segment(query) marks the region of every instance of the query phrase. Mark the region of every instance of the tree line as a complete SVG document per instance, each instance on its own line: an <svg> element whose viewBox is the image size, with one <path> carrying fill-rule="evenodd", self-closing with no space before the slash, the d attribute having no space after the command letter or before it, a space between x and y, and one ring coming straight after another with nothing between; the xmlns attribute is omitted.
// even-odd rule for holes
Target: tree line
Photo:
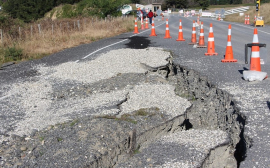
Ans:
<svg viewBox="0 0 270 168"><path fill-rule="evenodd" d="M4 11L9 14L12 18L16 18L21 20L25 22L29 22L37 20L40 18L44 17L44 15L55 7L61 4L63 5L63 12L66 17L77 17L83 15L96 15L103 18L109 15L115 16L121 14L120 7L125 4L131 3L131 0L9 0L2 2L2 6ZM72 5L75 4L77 5Z"/></svg>
<svg viewBox="0 0 270 168"><path fill-rule="evenodd" d="M169 8L181 8L183 9L196 7L200 7L203 9L207 9L211 5L237 4L248 3L255 3L255 0L1 0L0 4L5 12L9 14L10 17L21 20L25 22L29 22L38 20L40 18L44 17L45 14L50 11L55 7L63 3L62 12L62 16L66 18L76 17L81 16L93 16L93 15L105 18L108 15L114 16L121 15L120 7L125 4L136 3L144 4L155 3L162 3L162 10ZM261 0L261 2L269 2L270 0ZM0 23L2 19L3 20L0 15Z"/></svg>

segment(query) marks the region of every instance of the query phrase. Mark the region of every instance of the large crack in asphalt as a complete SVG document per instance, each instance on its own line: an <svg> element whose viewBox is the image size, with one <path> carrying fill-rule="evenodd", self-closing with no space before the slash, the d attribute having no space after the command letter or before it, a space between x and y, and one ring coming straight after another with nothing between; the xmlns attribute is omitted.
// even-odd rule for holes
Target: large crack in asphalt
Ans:
<svg viewBox="0 0 270 168"><path fill-rule="evenodd" d="M30 137L13 135L11 141L4 141L1 150L1 162L7 167L11 166L34 167L39 165L61 167L69 165L76 167L148 167L160 165L169 165L168 160L165 156L161 155L162 151L169 157L173 159L173 165L190 166L190 163L180 163L181 159L189 156L191 161L196 163L195 167L239 167L241 163L245 158L246 153L246 149L252 145L249 138L244 136L245 118L236 107L232 96L226 92L217 88L208 81L207 77L201 75L197 72L186 67L174 64L169 60L169 64L165 67L154 68L141 65L150 71L146 74L120 74L109 80L103 80L90 85L85 85L79 88L77 92L82 92L81 96L88 96L96 92L107 92L116 88L120 90L128 85L135 85L143 81L155 83L158 82L170 84L175 87L174 94L189 100L192 105L181 114L173 117L166 115L162 110L157 107L139 109L127 114L121 106L130 100L130 93L126 94L125 98L115 103L115 106L109 106L118 110L115 114L94 116L85 116L68 122L50 126L42 131L33 130ZM170 139L179 138L185 134L191 134L194 136L201 134L222 136L219 130L227 133L228 137L219 143L210 145L209 149L204 152L197 150L201 144L194 144L194 147L187 146L187 144L179 144L174 141L166 142L159 140L167 136ZM62 101L63 99L77 97L72 93L77 87L73 87L69 89L64 88L60 89L52 95L55 101ZM139 79L132 82L118 82L118 85L110 85L116 81L122 79L126 79L129 75L129 79ZM67 157L67 155L74 155L74 160ZM55 151L52 156L49 150ZM161 79L158 75L165 77ZM174 137L169 136L180 134ZM80 153L76 155L73 153Z"/></svg>

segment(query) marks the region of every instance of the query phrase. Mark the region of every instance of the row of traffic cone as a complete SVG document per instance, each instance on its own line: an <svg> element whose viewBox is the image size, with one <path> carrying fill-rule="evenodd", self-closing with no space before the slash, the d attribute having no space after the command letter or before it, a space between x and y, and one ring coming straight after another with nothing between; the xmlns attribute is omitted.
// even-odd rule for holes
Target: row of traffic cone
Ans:
<svg viewBox="0 0 270 168"><path fill-rule="evenodd" d="M249 15L245 15L245 20L244 24L250 25L248 24L250 24L249 19Z"/></svg>
<svg viewBox="0 0 270 168"><path fill-rule="evenodd" d="M253 71L261 71L260 58L260 50L259 46L252 46L251 51L252 52L250 60L250 70ZM229 24L228 29L227 45L225 54L224 59L221 60L221 62L237 62L237 61L233 56L233 50L231 42L231 24ZM207 55L217 55L217 53L215 53L214 35L213 32L212 24L211 22L210 27L208 39L208 52L204 54ZM257 28L255 28L254 31L253 42L251 43L256 44L258 44L259 43L258 36ZM200 40L199 45L203 45L204 44L203 37L201 37ZM200 36L202 35L203 31L203 24L202 22Z"/></svg>
<svg viewBox="0 0 270 168"><path fill-rule="evenodd" d="M250 70L253 71L257 71L261 72L260 57L260 50L259 46L252 46L251 49L250 67ZM220 61L224 63L227 62L237 62L237 61L233 56L233 50L231 42L231 24L229 24L228 29L228 33L226 50L224 58ZM215 51L214 35L213 31L212 22L210 25L208 40L208 48L206 55L210 56L211 55L219 55ZM201 22L201 25L199 42L198 46L204 46L204 37L203 22ZM252 41L253 44L257 44L259 43L258 36L257 28L254 29L253 43ZM191 43L197 42L192 39L196 38L196 34L194 34L194 21L193 22L192 34Z"/></svg>
<svg viewBox="0 0 270 168"><path fill-rule="evenodd" d="M228 33L226 50L224 58L220 61L224 63L227 62L237 62L237 61L233 56L233 50L231 42L231 26L229 23L228 29ZM257 71L261 71L260 60L259 50L259 46L252 46L251 51L252 51L250 65L250 70ZM204 55L209 56L217 55L219 54L215 52L215 44L214 39L213 26L211 22L210 25L208 40L207 51ZM199 42L197 47L200 48L206 48L204 39L204 35L203 22L202 23L201 21ZM197 44L196 38L196 34L195 21L193 21L193 23L191 41L192 42L188 44ZM185 41L184 37L183 39L182 22L180 18L179 25L179 30L178 39L175 41ZM169 28L168 19L166 19L166 26L165 37L163 38L172 38L170 35ZM254 32L253 43L259 43L258 38L257 30L255 27ZM157 36L155 32L155 29L154 20L153 18L152 24L152 28L150 36ZM136 19L135 21L135 29L134 34L137 30L138 31Z"/></svg>
<svg viewBox="0 0 270 168"><path fill-rule="evenodd" d="M146 18L145 28L144 26L143 19L141 19L141 30L148 29L149 29L148 22L148 18ZM137 34L139 33L138 28L137 19L135 19L135 23L134 32L132 33Z"/></svg>
<svg viewBox="0 0 270 168"><path fill-rule="evenodd" d="M165 37L163 38L171 38L169 30L168 19L166 19L166 26ZM155 29L154 18L152 18L152 25L151 32L150 36L157 36L155 32ZM139 33L137 24L137 20L135 18L135 25L134 34L135 34ZM147 21L146 19L146 23L149 23ZM148 27L147 25L146 27Z"/></svg>

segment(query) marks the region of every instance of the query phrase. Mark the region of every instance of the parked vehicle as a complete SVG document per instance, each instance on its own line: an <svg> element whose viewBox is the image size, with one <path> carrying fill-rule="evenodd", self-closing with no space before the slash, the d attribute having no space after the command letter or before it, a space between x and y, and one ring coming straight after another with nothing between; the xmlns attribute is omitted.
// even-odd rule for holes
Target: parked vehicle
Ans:
<svg viewBox="0 0 270 168"><path fill-rule="evenodd" d="M137 10L137 19L140 20L141 20L141 14L143 14L143 18L144 20L147 16L147 14L145 10Z"/></svg>
<svg viewBox="0 0 270 168"><path fill-rule="evenodd" d="M124 5L119 9L121 10L123 15L125 15L129 14L132 10L132 6L128 5Z"/></svg>

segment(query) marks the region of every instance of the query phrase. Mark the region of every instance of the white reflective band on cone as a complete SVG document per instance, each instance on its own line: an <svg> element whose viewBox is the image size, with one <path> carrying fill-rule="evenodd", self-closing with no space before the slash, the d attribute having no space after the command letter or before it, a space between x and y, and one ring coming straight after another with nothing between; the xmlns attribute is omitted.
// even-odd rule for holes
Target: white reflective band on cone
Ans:
<svg viewBox="0 0 270 168"><path fill-rule="evenodd" d="M208 41L214 41L214 38L208 38Z"/></svg>
<svg viewBox="0 0 270 168"><path fill-rule="evenodd" d="M166 21L166 24L168 24L168 21Z"/></svg>
<svg viewBox="0 0 270 168"><path fill-rule="evenodd" d="M228 29L228 35L231 35L231 29Z"/></svg>
<svg viewBox="0 0 270 168"><path fill-rule="evenodd" d="M256 34L254 34L253 39L253 43L258 43L259 42L258 39L258 35Z"/></svg>
<svg viewBox="0 0 270 168"><path fill-rule="evenodd" d="M179 32L182 32L182 29L179 29Z"/></svg>
<svg viewBox="0 0 270 168"><path fill-rule="evenodd" d="M227 46L232 46L231 43L232 42L227 42Z"/></svg>
<svg viewBox="0 0 270 168"><path fill-rule="evenodd" d="M166 30L169 30L169 28L166 28Z"/></svg>
<svg viewBox="0 0 270 168"><path fill-rule="evenodd" d="M204 36L204 33L200 33L200 36Z"/></svg>
<svg viewBox="0 0 270 168"><path fill-rule="evenodd" d="M259 58L260 56L259 52L258 51L254 52L253 50L251 57L254 58Z"/></svg>
<svg viewBox="0 0 270 168"><path fill-rule="evenodd" d="M179 26L182 26L181 22L180 21Z"/></svg>
<svg viewBox="0 0 270 168"><path fill-rule="evenodd" d="M213 32L213 28L211 27L210 26L209 32Z"/></svg>
<svg viewBox="0 0 270 168"><path fill-rule="evenodd" d="M192 31L192 34L196 34L196 31Z"/></svg>
<svg viewBox="0 0 270 168"><path fill-rule="evenodd" d="M154 26L152 26L152 29L154 29Z"/></svg>

